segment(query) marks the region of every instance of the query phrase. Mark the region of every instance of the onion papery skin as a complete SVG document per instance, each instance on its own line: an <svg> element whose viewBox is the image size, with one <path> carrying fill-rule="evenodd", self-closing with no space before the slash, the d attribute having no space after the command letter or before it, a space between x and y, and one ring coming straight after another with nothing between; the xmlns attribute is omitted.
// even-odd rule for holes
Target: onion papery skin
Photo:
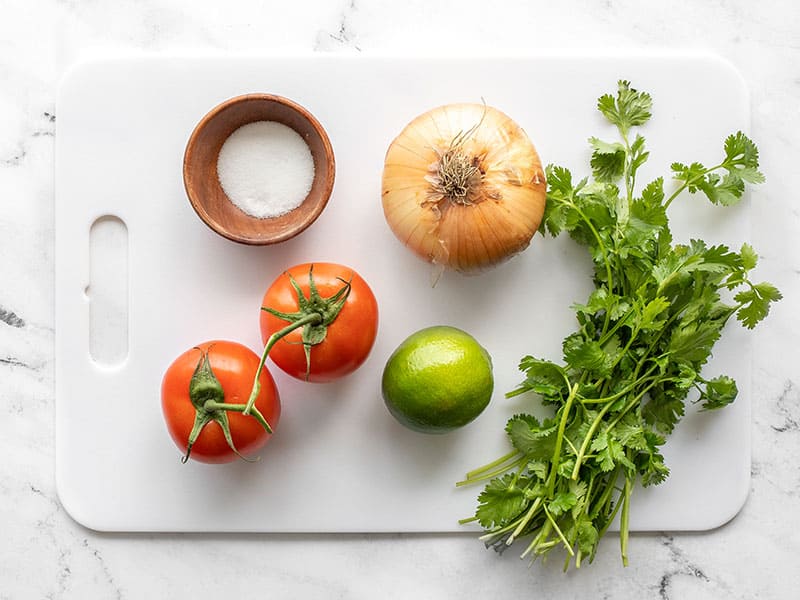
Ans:
<svg viewBox="0 0 800 600"><path fill-rule="evenodd" d="M546 179L538 153L523 129L507 115L495 108L481 104L462 103L440 106L422 114L409 123L390 145L386 153L382 182L382 205L388 225L399 240L425 261L466 274L474 274L495 266L527 248L542 219L546 197ZM447 177L456 172L460 177Z"/></svg>

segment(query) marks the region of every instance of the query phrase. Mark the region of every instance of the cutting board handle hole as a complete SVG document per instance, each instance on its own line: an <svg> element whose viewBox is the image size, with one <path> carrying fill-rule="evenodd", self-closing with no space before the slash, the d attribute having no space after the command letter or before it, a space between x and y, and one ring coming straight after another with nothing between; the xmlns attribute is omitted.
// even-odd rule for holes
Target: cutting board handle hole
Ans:
<svg viewBox="0 0 800 600"><path fill-rule="evenodd" d="M91 225L89 239L90 280L83 290L89 304L89 349L92 360L102 366L117 366L123 363L128 355L129 304L128 299L129 279L128 266L128 230L126 224L118 217L111 215L105 215L96 219Z"/></svg>

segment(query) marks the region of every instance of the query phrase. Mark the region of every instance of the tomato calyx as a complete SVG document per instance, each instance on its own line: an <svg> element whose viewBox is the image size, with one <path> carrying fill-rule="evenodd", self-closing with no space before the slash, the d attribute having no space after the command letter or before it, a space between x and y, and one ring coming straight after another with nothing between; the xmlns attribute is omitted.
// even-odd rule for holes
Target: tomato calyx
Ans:
<svg viewBox="0 0 800 600"><path fill-rule="evenodd" d="M262 310L288 322L287 326L277 331L267 340L256 375L252 391L244 412L248 415L260 391L259 375L269 352L276 343L292 331L302 327L302 339L306 360L306 382L309 378L311 363L311 349L325 340L328 328L335 320L345 305L351 289L351 281L338 278L343 284L331 297L321 297L314 281L312 264L309 268L308 297L306 297L301 287L290 273L286 273L297 296L298 310L294 312L282 312L269 307L262 307Z"/></svg>
<svg viewBox="0 0 800 600"><path fill-rule="evenodd" d="M189 460L193 446L203 429L213 421L220 426L227 444L235 454L244 460L250 462L257 460L245 457L236 448L232 438L228 416L228 411L245 413L246 404L230 404L225 402L224 391L211 366L208 355L213 346L205 351L198 347L201 354L189 383L189 398L196 411L194 423L188 438L186 452L180 462L185 463ZM250 413L268 433L272 434L272 428L257 408L252 407Z"/></svg>
<svg viewBox="0 0 800 600"><path fill-rule="evenodd" d="M351 287L350 281L339 278L343 285L335 294L328 298L323 298L319 293L316 287L313 276L313 264L309 269L309 294L307 299L301 288L291 274L287 273L288 278L297 295L298 306L299 310L291 313L281 312L269 307L261 307L264 311L292 324L303 322L302 329L302 338L306 359L306 379L308 379L310 368L310 355L311 347L324 341L327 334L327 329L335 320L347 300ZM305 323L305 319L315 314L319 315L319 319L312 319Z"/></svg>

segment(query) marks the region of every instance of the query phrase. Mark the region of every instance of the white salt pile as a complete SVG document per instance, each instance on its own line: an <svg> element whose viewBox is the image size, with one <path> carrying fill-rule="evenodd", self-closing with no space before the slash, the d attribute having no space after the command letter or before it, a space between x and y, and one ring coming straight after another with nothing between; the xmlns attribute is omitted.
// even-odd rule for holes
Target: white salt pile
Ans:
<svg viewBox="0 0 800 600"><path fill-rule="evenodd" d="M234 131L223 144L218 157L217 172L221 186L229 199L245 213L258 218L272 218L287 213L301 204L311 189L314 177L313 157L307 144L295 130L281 123L270 121L257 121L243 126Z"/></svg>

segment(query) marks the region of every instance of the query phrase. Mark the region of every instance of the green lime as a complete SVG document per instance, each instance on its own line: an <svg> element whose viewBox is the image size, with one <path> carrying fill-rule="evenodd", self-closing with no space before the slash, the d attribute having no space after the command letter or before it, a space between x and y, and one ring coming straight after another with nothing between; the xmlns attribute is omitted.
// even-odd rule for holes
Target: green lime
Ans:
<svg viewBox="0 0 800 600"><path fill-rule="evenodd" d="M420 330L404 340L387 361L382 378L382 394L388 410L399 422L413 430L428 433L444 433L463 426L475 419L488 406L494 387L491 358L484 348L469 334L457 328L446 326L435 326Z"/></svg>

